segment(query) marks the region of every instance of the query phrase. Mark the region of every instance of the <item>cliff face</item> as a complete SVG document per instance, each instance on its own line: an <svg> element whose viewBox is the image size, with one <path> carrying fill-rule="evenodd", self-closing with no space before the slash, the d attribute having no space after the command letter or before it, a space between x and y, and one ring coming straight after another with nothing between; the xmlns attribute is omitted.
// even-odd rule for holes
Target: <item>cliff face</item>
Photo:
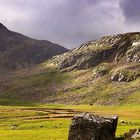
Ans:
<svg viewBox="0 0 140 140"><path fill-rule="evenodd" d="M0 23L0 72L6 71L8 70L12 70L16 69L29 67L42 62L45 60L50 58L55 55L64 53L65 52L69 50L57 44L52 43L48 41L42 40L37 40L30 38L18 33L8 30L4 25Z"/></svg>

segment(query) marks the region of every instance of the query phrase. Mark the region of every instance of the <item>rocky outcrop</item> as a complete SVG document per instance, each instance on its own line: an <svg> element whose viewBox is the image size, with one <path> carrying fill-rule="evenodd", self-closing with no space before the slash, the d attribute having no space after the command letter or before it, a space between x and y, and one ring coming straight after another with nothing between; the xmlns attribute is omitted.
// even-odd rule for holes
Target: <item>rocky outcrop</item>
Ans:
<svg viewBox="0 0 140 140"><path fill-rule="evenodd" d="M122 34L111 36L104 37L100 39L95 41L91 41L85 44L81 45L81 47L72 50L68 53L65 53L65 55L63 55L63 59L60 60L57 66L58 66L59 69L64 69L68 68L72 70L73 69L84 69L97 66L98 65L103 62L107 62L105 61L112 62L118 62L125 58L125 62L140 62L140 51L140 47L139 43L135 43L133 42L138 42L140 39L140 33L128 33L126 34ZM58 59L58 58L59 57L55 58Z"/></svg>
<svg viewBox="0 0 140 140"><path fill-rule="evenodd" d="M127 62L140 62L140 40L139 42L135 42L133 43L131 48L127 50L129 51L126 52L126 56Z"/></svg>
<svg viewBox="0 0 140 140"><path fill-rule="evenodd" d="M139 75L138 74L134 72L124 71L118 71L117 73L111 76L111 80L114 81L118 81L119 82L124 81L128 82L136 79Z"/></svg>
<svg viewBox="0 0 140 140"><path fill-rule="evenodd" d="M108 73L109 72L109 68L108 64L102 64L98 66L93 69L93 74L94 74L96 78L101 77Z"/></svg>
<svg viewBox="0 0 140 140"><path fill-rule="evenodd" d="M87 113L82 113L77 116L76 116L72 119L72 123L71 123L69 131L69 135L68 140L114 140L115 136L115 133L117 125L118 118L117 116L105 117L95 115Z"/></svg>
<svg viewBox="0 0 140 140"><path fill-rule="evenodd" d="M129 132L124 134L124 140L139 140L140 138L140 129L131 129Z"/></svg>
<svg viewBox="0 0 140 140"><path fill-rule="evenodd" d="M140 76L140 71L139 73L140 69L140 65L136 65L128 67L124 67L117 69L113 70L115 71L112 70L111 76L111 80L114 81L122 82L123 81L127 82L132 81L136 79Z"/></svg>
<svg viewBox="0 0 140 140"><path fill-rule="evenodd" d="M97 66L103 63L114 63L112 64L120 63L120 62L127 65L128 63L128 65L131 63L139 63L140 61L140 34L139 32L135 32L133 33L120 34L116 35L103 37L101 39L93 41L90 41L82 45L78 48L76 48L62 55L57 56L52 58L48 63L54 64L58 69L69 71L69 70L78 69L83 69L92 68Z"/></svg>

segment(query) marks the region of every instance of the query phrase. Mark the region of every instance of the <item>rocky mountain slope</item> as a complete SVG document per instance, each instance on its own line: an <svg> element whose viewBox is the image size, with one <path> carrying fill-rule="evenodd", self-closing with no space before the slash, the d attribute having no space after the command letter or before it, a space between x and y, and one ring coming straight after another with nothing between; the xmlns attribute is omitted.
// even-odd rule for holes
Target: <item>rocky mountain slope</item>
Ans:
<svg viewBox="0 0 140 140"><path fill-rule="evenodd" d="M98 40L88 42L85 44L81 45L81 47L74 49L62 55L54 57L50 60L53 64L56 60L58 62L57 64L60 70L61 69L71 69L69 70L76 69L82 69L91 68L96 66L100 64L100 63L107 62L112 63L110 62L115 62L117 63L121 61L123 62L130 63L135 63L140 62L140 33L128 33L126 34L122 34L111 36L107 36L102 38Z"/></svg>
<svg viewBox="0 0 140 140"><path fill-rule="evenodd" d="M139 75L140 65L139 67L140 61L140 33L129 33L125 34L122 34L111 36L104 37L100 39L95 41L91 41L87 43L82 45L81 47L74 49L73 50L63 54L63 55L56 56L51 59L47 62L46 62L49 67L50 64L53 65L59 69L61 69L65 71L71 71L69 70L79 69L77 70L92 68L97 67L97 76L103 75L107 73L109 68L112 69L112 80L125 81L130 81L137 78ZM113 67L118 67L117 69L113 70ZM107 64L102 64L105 63Z"/></svg>
<svg viewBox="0 0 140 140"><path fill-rule="evenodd" d="M48 41L42 40L37 40L30 38L18 33L8 30L4 25L0 23L0 72L3 72L9 70L13 70L19 68L24 68L29 67L42 62L45 60L50 58L55 55L61 54L69 50L57 44L52 43Z"/></svg>
<svg viewBox="0 0 140 140"><path fill-rule="evenodd" d="M140 33L128 33L111 36L107 36L102 38L98 40L88 42L82 45L81 46L63 54L55 56L48 60L44 62L39 66L33 69L15 72L10 75L12 76L2 75L0 85L0 96L2 100L1 102L10 101L14 100L31 101L35 102L52 103L77 104L99 104L106 105L123 104L127 103L132 104L140 104Z"/></svg>

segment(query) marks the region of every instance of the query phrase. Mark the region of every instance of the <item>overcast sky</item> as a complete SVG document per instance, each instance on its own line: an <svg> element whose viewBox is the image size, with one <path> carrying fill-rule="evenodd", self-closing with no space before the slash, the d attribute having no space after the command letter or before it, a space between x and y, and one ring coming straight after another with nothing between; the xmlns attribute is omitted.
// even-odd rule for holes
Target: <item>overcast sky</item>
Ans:
<svg viewBox="0 0 140 140"><path fill-rule="evenodd" d="M93 40L105 35L110 35L120 33L136 31L140 31L140 0L0 0L0 22L7 26L11 30L21 33L34 38L48 40L57 43L64 46L68 48L73 48L80 45L80 44L90 40Z"/></svg>

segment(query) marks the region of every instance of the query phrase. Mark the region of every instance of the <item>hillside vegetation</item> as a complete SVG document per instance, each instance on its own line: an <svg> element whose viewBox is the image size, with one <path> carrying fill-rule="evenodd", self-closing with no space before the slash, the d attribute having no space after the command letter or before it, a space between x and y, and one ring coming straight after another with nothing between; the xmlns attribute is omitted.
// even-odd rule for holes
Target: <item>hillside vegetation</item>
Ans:
<svg viewBox="0 0 140 140"><path fill-rule="evenodd" d="M8 75L1 75L0 86L0 104L11 104L17 101L25 101L46 103L77 104L95 104L106 105L129 104L140 104L140 33L128 33L126 34L122 34L111 36L104 37L100 39L95 41L91 41L81 46L63 54L55 56L32 69L25 69L18 71L9 73Z"/></svg>

